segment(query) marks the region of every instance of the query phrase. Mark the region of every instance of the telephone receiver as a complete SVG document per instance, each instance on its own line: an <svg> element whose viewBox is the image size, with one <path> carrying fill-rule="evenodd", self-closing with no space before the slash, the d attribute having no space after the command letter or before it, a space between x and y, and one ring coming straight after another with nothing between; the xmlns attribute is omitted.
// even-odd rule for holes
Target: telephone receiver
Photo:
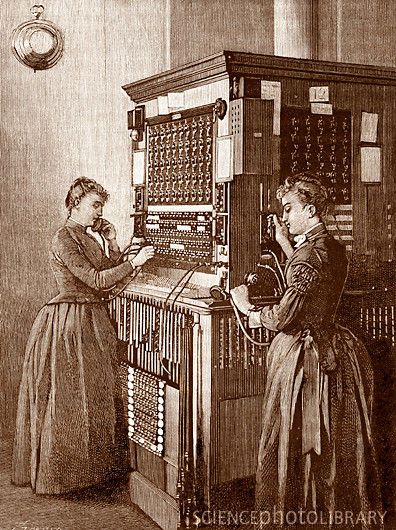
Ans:
<svg viewBox="0 0 396 530"><path fill-rule="evenodd" d="M97 218L91 228L92 231L95 232L99 232L99 233L103 231L104 226L108 224L110 222L103 218Z"/></svg>
<svg viewBox="0 0 396 530"><path fill-rule="evenodd" d="M266 215L266 224L267 222L266 231L266 238L275 241L275 222L274 224L273 216L277 214L270 213Z"/></svg>
<svg viewBox="0 0 396 530"><path fill-rule="evenodd" d="M210 293L213 299L218 300L226 300L230 299L230 294L224 289L221 286L215 285L210 288ZM251 294L252 287L256 285L259 281L259 275L255 272L247 272L244 277L244 284L248 287L250 296Z"/></svg>
<svg viewBox="0 0 396 530"><path fill-rule="evenodd" d="M244 284L248 287L249 299L254 303L260 303L261 299L268 297L278 297L282 296L286 289L286 281L281 267L277 257L273 251L266 249L262 254L259 261L256 266L256 270L247 272L244 277ZM213 299L218 300L227 300L231 296L220 286L215 285L210 288L210 293Z"/></svg>

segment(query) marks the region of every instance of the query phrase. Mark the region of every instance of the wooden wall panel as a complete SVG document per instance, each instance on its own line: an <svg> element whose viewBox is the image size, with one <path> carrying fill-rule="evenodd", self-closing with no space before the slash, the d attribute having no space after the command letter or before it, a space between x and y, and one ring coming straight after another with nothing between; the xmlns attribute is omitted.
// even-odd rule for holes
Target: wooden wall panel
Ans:
<svg viewBox="0 0 396 530"><path fill-rule="evenodd" d="M332 61L337 61L384 66L396 66L396 41L395 36L396 2L387 0L328 0L324 1L316 1L318 28L318 59Z"/></svg>
<svg viewBox="0 0 396 530"><path fill-rule="evenodd" d="M58 25L65 35L65 55L53 69L35 72L18 62L11 52L11 38L13 29L30 18L31 1L23 0L2 5L0 55L1 83L1 158L0 165L2 220L1 232L2 278L0 396L0 431L13 431L17 396L25 345L32 322L39 308L57 291L48 262L48 252L53 234L62 223L65 216L63 201L70 183L79 175L96 178L108 187L112 197L105 213L118 226L122 243L130 237L129 200L130 166L128 153L129 137L126 128L126 113L131 103L120 86L126 82L162 71L169 66L167 48L169 41L164 13L168 4L154 0L137 3L113 0L103 3L87 0L82 3L53 0L46 8L44 16ZM158 17L149 16L155 11Z"/></svg>
<svg viewBox="0 0 396 530"><path fill-rule="evenodd" d="M230 236L230 253L233 257L230 266L230 286L234 287L243 283L244 279L242 271L246 272L251 271L256 269L257 262L260 256L260 243L259 239L260 227L260 183L264 177L260 175L252 175L245 174L234 176L231 191L230 219L238 219L238 223L233 224ZM245 194L246 188L249 188L249 195Z"/></svg>
<svg viewBox="0 0 396 530"><path fill-rule="evenodd" d="M340 0L326 0L325 2L321 1L316 1L316 14L318 26L317 41L317 58L321 60L330 61L336 61L337 57L339 33L338 21L339 15L339 8Z"/></svg>
<svg viewBox="0 0 396 530"><path fill-rule="evenodd" d="M137 471L151 482L158 488L165 491L166 487L166 480L165 469L166 463L164 459L157 455L147 450L143 447L137 444L136 445L136 451Z"/></svg>
<svg viewBox="0 0 396 530"><path fill-rule="evenodd" d="M216 483L220 483L227 482L242 477L247 477L254 474L256 470L258 450L261 432L262 418L263 397L259 395L239 399L222 401L220 404L219 417L219 422L222 427L220 433L220 438L218 443L219 451L219 460L217 464L218 474L218 479ZM237 417L241 421L234 421Z"/></svg>
<svg viewBox="0 0 396 530"><path fill-rule="evenodd" d="M301 79L296 82L296 80L291 78L290 79L282 79L282 105L289 106L294 106L306 108L309 107L309 88L313 84L308 80L303 80Z"/></svg>
<svg viewBox="0 0 396 530"><path fill-rule="evenodd" d="M274 50L274 9L273 0L252 0L246 1L212 0L171 0L171 34L170 38L171 66L176 67L227 49L257 53L272 54Z"/></svg>
<svg viewBox="0 0 396 530"><path fill-rule="evenodd" d="M374 2L370 0L342 0L342 5L339 11L340 41L340 52L338 61L387 66L396 66L396 41L395 36L396 2L392 1L380 0Z"/></svg>

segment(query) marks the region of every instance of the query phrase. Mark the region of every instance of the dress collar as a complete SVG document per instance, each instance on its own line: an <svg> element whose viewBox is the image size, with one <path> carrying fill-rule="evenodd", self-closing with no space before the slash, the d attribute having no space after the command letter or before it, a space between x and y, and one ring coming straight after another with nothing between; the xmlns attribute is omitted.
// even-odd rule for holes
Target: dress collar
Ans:
<svg viewBox="0 0 396 530"><path fill-rule="evenodd" d="M295 237L294 240L296 243L295 248L298 248L306 242L313 240L322 235L327 233L326 227L323 222L319 222L304 233Z"/></svg>
<svg viewBox="0 0 396 530"><path fill-rule="evenodd" d="M86 232L86 227L82 224L75 220L71 217L68 217L66 221L65 226L67 226L79 232L84 233Z"/></svg>

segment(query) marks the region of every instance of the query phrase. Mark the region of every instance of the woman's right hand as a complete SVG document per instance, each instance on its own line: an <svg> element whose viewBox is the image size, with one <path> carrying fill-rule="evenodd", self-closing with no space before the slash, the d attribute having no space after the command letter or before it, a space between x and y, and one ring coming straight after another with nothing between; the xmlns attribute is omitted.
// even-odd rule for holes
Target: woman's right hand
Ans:
<svg viewBox="0 0 396 530"><path fill-rule="evenodd" d="M230 294L233 301L236 306L240 312L246 315L250 309L254 307L249 300L249 295L248 288L244 283L230 290Z"/></svg>
<svg viewBox="0 0 396 530"><path fill-rule="evenodd" d="M290 257L293 252L293 247L289 240L289 232L288 228L285 223L278 219L277 214L271 214L271 220L275 229L275 238L281 247L283 251L286 255L286 257Z"/></svg>
<svg viewBox="0 0 396 530"><path fill-rule="evenodd" d="M154 248L153 246L144 246L131 261L134 267L139 267L144 265L149 259L153 258L155 253Z"/></svg>
<svg viewBox="0 0 396 530"><path fill-rule="evenodd" d="M278 218L276 214L271 214L271 218L273 225L275 228L275 239L281 246L284 241L288 241L288 237L289 233L287 226L281 221Z"/></svg>

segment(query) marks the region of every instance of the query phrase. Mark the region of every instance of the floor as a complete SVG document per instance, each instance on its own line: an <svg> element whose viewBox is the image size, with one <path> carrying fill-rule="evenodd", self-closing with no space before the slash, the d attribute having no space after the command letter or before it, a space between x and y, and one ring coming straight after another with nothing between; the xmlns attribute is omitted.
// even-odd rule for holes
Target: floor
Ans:
<svg viewBox="0 0 396 530"><path fill-rule="evenodd" d="M104 488L83 495L51 496L36 495L28 488L22 488L12 485L10 481L11 457L11 445L9 441L2 441L0 445L0 530L159 530L158 526L137 507L131 504L129 497L127 481L112 488Z"/></svg>

